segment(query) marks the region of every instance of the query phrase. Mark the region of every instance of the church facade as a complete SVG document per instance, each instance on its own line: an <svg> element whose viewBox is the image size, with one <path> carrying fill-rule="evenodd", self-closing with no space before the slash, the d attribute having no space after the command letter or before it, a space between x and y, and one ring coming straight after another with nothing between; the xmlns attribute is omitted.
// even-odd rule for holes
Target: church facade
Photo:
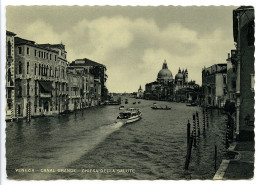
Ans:
<svg viewBox="0 0 260 185"><path fill-rule="evenodd" d="M172 101L183 102L190 102L198 100L199 85L194 82L196 81L188 81L188 69L182 70L179 68L178 72L175 76L175 80L173 77L172 73L168 68L166 60L165 60L163 64L162 68L158 73L156 81L149 83L146 84L145 88L144 97L145 99L158 100Z"/></svg>

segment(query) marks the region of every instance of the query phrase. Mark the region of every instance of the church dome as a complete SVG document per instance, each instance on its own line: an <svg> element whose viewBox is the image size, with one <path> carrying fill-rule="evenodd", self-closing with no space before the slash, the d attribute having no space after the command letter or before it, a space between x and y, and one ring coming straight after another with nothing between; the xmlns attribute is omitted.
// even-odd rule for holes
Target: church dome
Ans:
<svg viewBox="0 0 260 185"><path fill-rule="evenodd" d="M182 79L183 79L183 74L181 73L179 73L175 75L175 80Z"/></svg>
<svg viewBox="0 0 260 185"><path fill-rule="evenodd" d="M170 81L168 80L173 80L172 72L168 69L166 61L165 60L162 68L159 72L157 76L157 80L162 80L166 81L164 80Z"/></svg>

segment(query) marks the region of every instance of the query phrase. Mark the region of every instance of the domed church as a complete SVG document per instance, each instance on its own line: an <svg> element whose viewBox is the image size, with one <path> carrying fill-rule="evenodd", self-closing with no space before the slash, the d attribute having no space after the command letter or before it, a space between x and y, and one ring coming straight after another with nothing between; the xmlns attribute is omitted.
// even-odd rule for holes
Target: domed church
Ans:
<svg viewBox="0 0 260 185"><path fill-rule="evenodd" d="M162 66L162 69L158 72L157 79L156 81L146 84L145 89L144 97L147 99L167 100L172 101L187 101L186 98L190 96L191 92L195 90L193 89L197 89L200 87L194 82L196 81L188 81L188 72L187 68L182 70L179 68L178 72L175 76L174 80L173 77L172 73L168 68L166 60L164 60L164 62Z"/></svg>

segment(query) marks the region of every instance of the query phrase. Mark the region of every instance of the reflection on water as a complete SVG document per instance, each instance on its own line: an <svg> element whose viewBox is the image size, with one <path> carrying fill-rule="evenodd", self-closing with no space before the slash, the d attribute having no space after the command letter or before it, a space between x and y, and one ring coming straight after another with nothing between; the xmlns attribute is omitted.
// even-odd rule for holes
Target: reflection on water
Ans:
<svg viewBox="0 0 260 185"><path fill-rule="evenodd" d="M203 134L202 125L202 112L200 107L188 107L184 104L180 103L166 102L156 102L160 105L172 107L172 110L151 110L152 101L141 100L141 104L132 105L133 99L129 99L129 106L133 106L138 108L142 111L143 117L140 121L124 126L121 122L115 123L114 122L119 112L118 106L111 106L97 107L58 117L46 117L36 118L29 124L22 120L12 126L8 124L6 130L7 138L6 142L7 166L7 171L9 178L16 179L62 179L66 178L81 179L185 179L190 178L194 179L198 178L203 179L212 178L214 174L214 146L217 145L220 157L223 149L223 140L225 125L223 115L219 115L216 111L210 112L210 125ZM186 152L186 125L189 118L192 123L192 113L199 111L201 135L197 140L197 147L192 150L192 158L189 171L183 172ZM135 169L135 173L55 173L51 174L35 173L15 173L16 168L34 168L36 171L44 168L74 168L79 170L84 169ZM219 157L218 164L222 160Z"/></svg>

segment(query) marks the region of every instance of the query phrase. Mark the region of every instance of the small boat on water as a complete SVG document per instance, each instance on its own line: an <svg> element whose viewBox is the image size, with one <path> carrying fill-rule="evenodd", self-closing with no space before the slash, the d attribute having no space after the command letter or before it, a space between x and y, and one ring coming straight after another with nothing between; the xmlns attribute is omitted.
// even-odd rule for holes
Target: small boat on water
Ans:
<svg viewBox="0 0 260 185"><path fill-rule="evenodd" d="M166 105L166 107L162 107L152 106L151 108L155 110L171 110L171 107L167 107Z"/></svg>
<svg viewBox="0 0 260 185"><path fill-rule="evenodd" d="M122 106L119 107L119 110L123 110L124 108L123 104Z"/></svg>
<svg viewBox="0 0 260 185"><path fill-rule="evenodd" d="M119 113L119 116L118 116L116 121L119 122L119 121L123 121L124 124L126 124L134 122L140 120L142 116L141 111L140 113L139 109L132 108L128 108L128 109L124 111Z"/></svg>
<svg viewBox="0 0 260 185"><path fill-rule="evenodd" d="M187 103L186 106L197 106L197 104L193 102L194 103L190 102L192 103Z"/></svg>

